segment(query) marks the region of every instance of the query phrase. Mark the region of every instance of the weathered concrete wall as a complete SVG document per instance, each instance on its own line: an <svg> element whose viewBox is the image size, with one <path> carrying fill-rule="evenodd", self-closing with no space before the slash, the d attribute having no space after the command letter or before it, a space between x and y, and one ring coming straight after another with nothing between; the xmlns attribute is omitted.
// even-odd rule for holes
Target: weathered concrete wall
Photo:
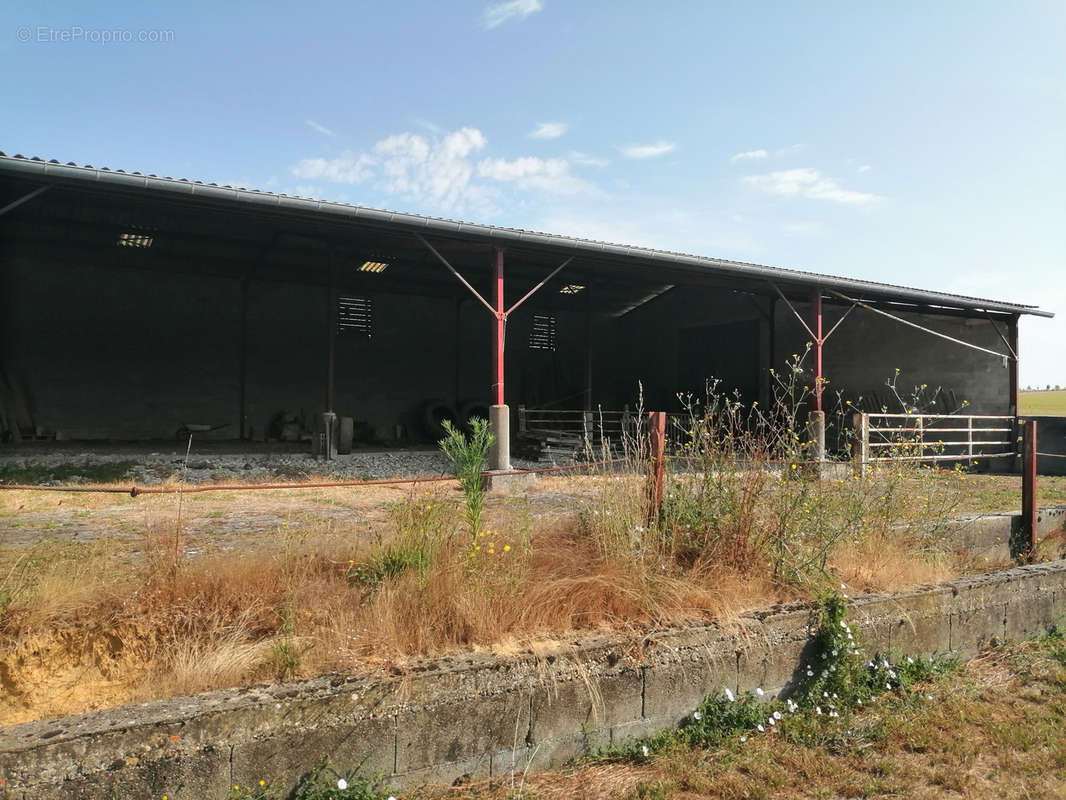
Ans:
<svg viewBox="0 0 1066 800"><path fill-rule="evenodd" d="M343 770L360 764L364 773L385 775L397 787L443 781L549 768L581 754L589 743L615 742L678 724L707 694L728 686L738 692L760 686L772 693L785 691L805 661L812 619L810 608L798 607L751 615L727 631L714 625L658 631L631 637L586 636L561 645L555 653L498 659L483 655L421 661L402 673L383 678L326 677L298 683L214 692L0 729L0 771L11 797L52 799L129 797L222 798L230 785L284 777L290 781L324 755ZM1034 636L1066 611L1066 561L953 580L937 587L890 596L857 598L851 616L870 648L918 654L952 651L968 657L990 641Z"/></svg>

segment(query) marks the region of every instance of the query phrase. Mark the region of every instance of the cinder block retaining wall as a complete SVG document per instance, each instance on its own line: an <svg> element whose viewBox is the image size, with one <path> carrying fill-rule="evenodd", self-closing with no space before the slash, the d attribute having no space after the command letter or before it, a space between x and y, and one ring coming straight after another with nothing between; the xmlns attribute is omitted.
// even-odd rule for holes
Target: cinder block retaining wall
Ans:
<svg viewBox="0 0 1066 800"><path fill-rule="evenodd" d="M0 771L10 798L161 798L203 800L223 797L231 784L298 776L324 754L341 770L361 764L365 773L385 775L399 788L464 776L479 777L555 767L582 753L589 739L604 744L674 726L708 694L727 686L739 692L761 686L771 693L785 690L806 658L812 613L805 607L751 614L729 629L711 626L664 630L633 637L586 636L567 643L553 654L505 659L478 655L422 661L402 675L362 680L338 676L293 683L214 692L8 727L0 731ZM1038 634L1066 611L1066 560L955 580L933 588L888 596L868 596L855 600L851 616L870 647L915 654L954 651L969 656L994 639L1019 639Z"/></svg>

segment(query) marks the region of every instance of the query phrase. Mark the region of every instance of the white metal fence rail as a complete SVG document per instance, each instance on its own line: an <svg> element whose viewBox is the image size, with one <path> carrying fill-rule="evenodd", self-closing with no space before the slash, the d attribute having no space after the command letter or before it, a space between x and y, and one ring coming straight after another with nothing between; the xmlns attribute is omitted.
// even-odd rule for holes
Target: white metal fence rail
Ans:
<svg viewBox="0 0 1066 800"><path fill-rule="evenodd" d="M861 413L855 415L854 459L863 467L869 464L892 461L960 461L1015 456L1017 452L1017 418L1012 416Z"/></svg>

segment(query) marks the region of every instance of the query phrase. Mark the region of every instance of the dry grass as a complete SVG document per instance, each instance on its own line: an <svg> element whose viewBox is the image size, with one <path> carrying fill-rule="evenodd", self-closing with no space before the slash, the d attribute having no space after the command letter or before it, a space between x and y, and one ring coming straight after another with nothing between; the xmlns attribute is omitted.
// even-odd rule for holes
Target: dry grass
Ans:
<svg viewBox="0 0 1066 800"><path fill-rule="evenodd" d="M759 548L721 550L695 548L647 527L642 479L572 476L543 479L536 494L488 503L483 534L473 544L462 530L458 493L451 483L425 489L303 490L275 495L187 495L182 499L185 523L223 510L238 518L267 503L279 519L270 531L212 539L178 530L174 497L130 498L95 505L90 494L67 499L93 515L140 502L140 532L88 542L49 541L0 552L0 589L9 599L0 619L0 724L85 710L118 703L333 670L375 670L419 656L469 648L498 652L534 649L580 630L628 630L698 621L728 621L749 610L816 591L812 575L871 591L890 591L936 582L967 566L911 529L889 531L879 516L865 529L847 529L845 509L888 503L923 521L953 505L909 475L888 482L780 484L775 493L798 491L826 526L848 532L828 552L827 571L812 570L802 582L776 574ZM805 521L790 540L801 554L821 545L823 530ZM325 505L355 510L357 516L338 518L315 512Z"/></svg>

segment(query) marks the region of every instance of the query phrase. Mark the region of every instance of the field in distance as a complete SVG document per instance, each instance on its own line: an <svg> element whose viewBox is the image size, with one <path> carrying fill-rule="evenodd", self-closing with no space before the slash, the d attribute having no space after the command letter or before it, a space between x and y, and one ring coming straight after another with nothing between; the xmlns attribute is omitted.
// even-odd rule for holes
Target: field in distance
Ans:
<svg viewBox="0 0 1066 800"><path fill-rule="evenodd" d="M1066 390L1050 391L1021 391L1019 399L1019 413L1023 415L1058 416L1066 416Z"/></svg>

